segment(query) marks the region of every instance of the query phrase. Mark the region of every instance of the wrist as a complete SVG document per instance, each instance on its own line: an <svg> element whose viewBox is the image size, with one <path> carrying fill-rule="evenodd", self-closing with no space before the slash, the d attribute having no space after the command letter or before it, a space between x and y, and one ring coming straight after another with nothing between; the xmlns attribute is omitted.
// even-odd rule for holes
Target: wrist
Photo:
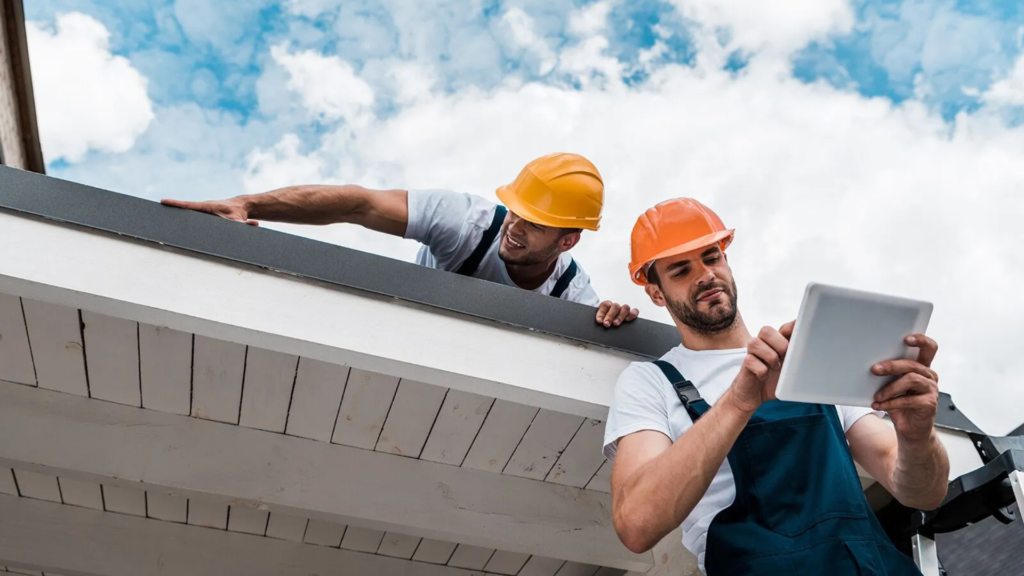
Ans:
<svg viewBox="0 0 1024 576"><path fill-rule="evenodd" d="M250 217L255 210L256 206L256 195L245 195L243 196L238 196L232 199L233 202Z"/></svg>
<svg viewBox="0 0 1024 576"><path fill-rule="evenodd" d="M902 434L897 430L897 441L900 449L912 452L917 452L926 450L939 441L934 426L931 426L926 433L918 434Z"/></svg>
<svg viewBox="0 0 1024 576"><path fill-rule="evenodd" d="M722 396L716 406L721 406L726 409L747 421L760 406L760 402L748 400L740 397L733 388L729 388Z"/></svg>

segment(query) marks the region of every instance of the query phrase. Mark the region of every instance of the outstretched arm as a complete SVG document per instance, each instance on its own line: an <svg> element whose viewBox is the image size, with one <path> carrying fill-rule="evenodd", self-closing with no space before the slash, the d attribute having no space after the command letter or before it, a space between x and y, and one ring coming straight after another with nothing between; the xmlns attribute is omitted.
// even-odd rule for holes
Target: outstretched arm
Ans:
<svg viewBox="0 0 1024 576"><path fill-rule="evenodd" d="M300 185L287 187L256 195L244 195L222 200L195 202L166 199L161 202L165 205L204 212L254 225L262 220L300 224L323 225L337 223L352 223L377 231L399 236L404 236L408 223L408 203L406 190L372 190L356 185Z"/></svg>

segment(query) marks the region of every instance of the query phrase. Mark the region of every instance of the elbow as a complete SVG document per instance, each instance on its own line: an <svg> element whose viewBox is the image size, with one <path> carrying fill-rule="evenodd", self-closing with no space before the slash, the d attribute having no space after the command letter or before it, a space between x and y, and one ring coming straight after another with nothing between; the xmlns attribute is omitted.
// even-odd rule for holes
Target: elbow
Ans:
<svg viewBox="0 0 1024 576"><path fill-rule="evenodd" d="M918 509L926 511L930 511L939 508L945 499L947 493L948 485L944 482L941 487L941 488L928 495L928 497L919 503Z"/></svg>
<svg viewBox="0 0 1024 576"><path fill-rule="evenodd" d="M917 490L909 494L897 494L896 499L899 503L909 508L925 511L931 511L939 508L945 499L948 488L948 484L944 482L930 491Z"/></svg>
<svg viewBox="0 0 1024 576"><path fill-rule="evenodd" d="M614 515L613 522L616 532L620 540L627 549L637 555L651 550L657 542L653 540L649 530L650 523L642 521L637 514L624 511Z"/></svg>

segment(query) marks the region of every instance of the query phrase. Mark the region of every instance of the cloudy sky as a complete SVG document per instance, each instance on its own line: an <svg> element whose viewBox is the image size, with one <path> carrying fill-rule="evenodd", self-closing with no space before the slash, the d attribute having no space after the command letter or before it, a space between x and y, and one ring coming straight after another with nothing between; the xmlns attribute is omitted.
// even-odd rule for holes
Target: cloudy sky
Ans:
<svg viewBox="0 0 1024 576"><path fill-rule="evenodd" d="M1020 221L1024 215L1024 10L1019 0L601 0L585 2L554 0L237 0L34 0L26 2L30 48L43 143L49 174L147 198L219 198L297 183L360 183L368 186L449 188L490 197L531 158L558 150L580 152L596 162L608 187L602 231L587 235L575 252L602 297L639 304L645 317L667 320L627 278L628 235L637 214L666 197L693 196L713 207L738 234L729 255L739 284L741 308L752 330L794 318L807 281L825 282L931 300L936 306L929 332L940 342L941 387L989 433L1002 433L1024 421L1024 300ZM415 245L348 227L286 228L292 232L408 260Z"/></svg>

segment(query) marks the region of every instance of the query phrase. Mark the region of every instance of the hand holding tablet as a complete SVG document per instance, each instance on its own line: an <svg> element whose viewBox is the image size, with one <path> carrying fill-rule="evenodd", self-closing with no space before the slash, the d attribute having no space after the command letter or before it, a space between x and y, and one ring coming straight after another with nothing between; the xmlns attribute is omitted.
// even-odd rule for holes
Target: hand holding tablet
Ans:
<svg viewBox="0 0 1024 576"><path fill-rule="evenodd" d="M918 349L905 344L905 338L912 334L923 334L927 328L933 307L932 303L819 284L811 283L807 287L782 368L775 396L780 400L871 407L876 393L884 386L897 378L890 376L877 376L870 369L879 362L904 358L917 359Z"/></svg>

